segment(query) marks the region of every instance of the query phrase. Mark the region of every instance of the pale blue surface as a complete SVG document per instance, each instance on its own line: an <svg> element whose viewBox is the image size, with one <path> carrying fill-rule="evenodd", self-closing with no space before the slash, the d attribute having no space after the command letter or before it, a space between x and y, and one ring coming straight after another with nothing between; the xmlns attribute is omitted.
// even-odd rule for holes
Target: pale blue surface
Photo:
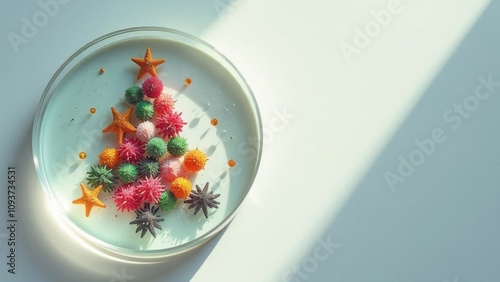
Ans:
<svg viewBox="0 0 500 282"><path fill-rule="evenodd" d="M15 53L6 36L9 31L20 32L23 24L22 17L30 17L40 9L36 1L10 1L0 12L2 17L0 55L5 65L2 77L7 107L2 113L2 121L16 119L15 123L5 122L0 153L1 170L12 164L18 168L19 203L18 256L18 276L6 276L5 265L0 268L0 277L18 281L117 281L122 274L135 276L132 281L216 281L227 265L238 271L230 273L239 281L275 281L285 278L307 281L367 281L486 282L500 280L500 224L499 185L500 158L499 89L479 106L456 131L441 115L471 95L478 84L477 76L492 74L495 80L500 80L498 65L500 51L499 20L499 1L492 1L450 52L442 55L444 61L428 84L423 85L420 96L381 149L376 152L376 158L356 181L355 188L334 216L312 213L319 203L326 206L334 199L304 198L302 192L308 181L326 176L321 185L307 188L325 191L340 189L336 181L337 171L307 169L312 165L299 161L322 157L341 162L350 170L351 158L335 159L344 148L335 146L335 139L316 142L330 145L327 152L318 146L309 148L307 158L300 150L306 129L320 137L325 126L336 134L345 127L363 128L363 119L377 119L358 112L355 125L349 120L322 120L320 126L312 127L309 116L330 118L340 111L356 112L358 107L339 109L339 96L352 93L338 93L331 81L342 80L356 85L365 83L363 69L377 58L391 59L383 51L404 42L386 40L397 34L402 40L412 38L405 30L429 21L438 29L473 1L451 1L448 8L439 7L439 18L427 18L439 3L432 1L403 1L404 9L380 35L354 59L348 71L359 76L331 77L329 70L346 63L338 45L344 40L352 40L354 26L361 26L371 20L370 12L385 7L389 1L320 1L302 6L290 3L296 10L290 15L286 5L268 12L268 4L250 8L253 19L240 26L242 35L220 40L244 42L246 37L259 38L261 33L267 35L266 40L256 40L244 68L257 81L270 83L251 87L255 89L292 90L268 94L269 104L262 105L266 130L274 134L264 154L283 153L263 161L270 178L261 181L256 194L227 229L199 250L168 261L149 265L130 265L101 258L77 244L63 233L37 199L44 196L37 181L31 154L31 125L40 95L47 82L62 62L82 45L103 34L131 26L155 25L179 29L200 37L221 17L211 1L150 1L157 7L137 17L146 1L73 1L68 4ZM392 192L383 176L386 171L396 171L399 164L398 155L407 156L417 148L413 140L429 138L435 128L441 128L448 137L412 174ZM352 21L345 24L325 15L317 16L320 10L340 14L346 3L359 6L356 14L348 15ZM299 111L303 107L292 102L300 97L305 101L325 101L322 113ZM315 221L318 216L330 219L319 223L318 241L304 239L306 234L318 231L304 229L302 223ZM286 108L293 117L280 123L279 131L272 129L271 119ZM265 57L269 53L274 57L262 66L255 54ZM390 90L400 77L379 83ZM413 15L415 4L425 5L425 13ZM6 256L5 238L0 237L0 256ZM436 30L417 31L423 41ZM373 85L379 75L388 70L381 67L368 84ZM270 79L256 79L260 73L268 74L275 71ZM286 179L299 184L279 187ZM372 97L385 94L366 92L366 100ZM385 110L384 103L377 101L373 106ZM431 46L437 49L444 43L437 40ZM292 45L311 34L302 45ZM283 172L286 165L300 169ZM1 193L0 203L3 208L6 193ZM408 89L402 88L400 95L409 96ZM5 222L5 212L0 212L0 223ZM246 218L245 222L236 222L237 217ZM148 275L144 280L137 276L141 273ZM284 217L297 214L288 222ZM29 74L28 84L21 79ZM362 136L369 142L374 136ZM273 211L283 218L272 217ZM257 223L253 218L266 218ZM212 279L203 279L200 272ZM321 84L319 91L313 84Z"/></svg>

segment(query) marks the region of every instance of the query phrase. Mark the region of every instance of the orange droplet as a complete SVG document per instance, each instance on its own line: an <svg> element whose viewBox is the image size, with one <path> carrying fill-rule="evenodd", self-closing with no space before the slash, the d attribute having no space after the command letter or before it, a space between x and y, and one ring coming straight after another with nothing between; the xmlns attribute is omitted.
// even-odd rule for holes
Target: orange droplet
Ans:
<svg viewBox="0 0 500 282"><path fill-rule="evenodd" d="M85 152L80 152L79 154L79 158L83 160L84 159L85 159L87 155L86 154Z"/></svg>
<svg viewBox="0 0 500 282"><path fill-rule="evenodd" d="M228 163L229 167L233 167L237 164L236 163L235 161L231 159L231 160L228 161Z"/></svg>
<svg viewBox="0 0 500 282"><path fill-rule="evenodd" d="M216 126L218 124L218 120L216 118L212 118L214 119L211 119L210 123L214 126Z"/></svg>
<svg viewBox="0 0 500 282"><path fill-rule="evenodd" d="M99 74L103 74L105 71L105 69L104 68L100 68L99 73Z"/></svg>
<svg viewBox="0 0 500 282"><path fill-rule="evenodd" d="M95 108L90 108L90 113L93 114L97 111L96 110Z"/></svg>
<svg viewBox="0 0 500 282"><path fill-rule="evenodd" d="M192 79L188 77L184 80L186 81L184 82L186 86L191 84L192 83Z"/></svg>

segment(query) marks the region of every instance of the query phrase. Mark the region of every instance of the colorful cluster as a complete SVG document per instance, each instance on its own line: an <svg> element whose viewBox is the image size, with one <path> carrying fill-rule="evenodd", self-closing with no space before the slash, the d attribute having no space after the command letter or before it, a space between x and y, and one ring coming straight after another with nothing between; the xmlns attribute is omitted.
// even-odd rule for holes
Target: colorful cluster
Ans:
<svg viewBox="0 0 500 282"><path fill-rule="evenodd" d="M125 90L124 100L131 106L123 113L111 106L113 121L104 129L102 133L117 133L117 147L105 147L98 156L98 164L91 166L87 174L86 180L89 185L96 188L89 190L81 183L82 197L74 201L75 204L85 204L87 217L92 206L106 207L97 197L101 189L110 194L119 212L135 212L137 218L129 224L137 224L136 232L141 231L141 239L148 230L156 238L155 228L162 229L158 222L164 221L156 214L160 208L163 212L174 210L178 200L190 204L189 209L195 207L195 216L201 208L205 217L209 218L207 208L217 208L219 203L215 199L220 195L208 191L208 182L203 190L198 187L193 192L191 180L194 175L205 167L208 159L199 148L189 150L187 139L180 136L186 123L182 117L182 112L175 111L175 101L172 96L164 92L163 82L158 78L155 67L165 61L153 59L149 47L144 58L132 58L141 68L138 79L149 72L150 76L140 85L132 85ZM130 120L133 113L139 122L135 126Z"/></svg>

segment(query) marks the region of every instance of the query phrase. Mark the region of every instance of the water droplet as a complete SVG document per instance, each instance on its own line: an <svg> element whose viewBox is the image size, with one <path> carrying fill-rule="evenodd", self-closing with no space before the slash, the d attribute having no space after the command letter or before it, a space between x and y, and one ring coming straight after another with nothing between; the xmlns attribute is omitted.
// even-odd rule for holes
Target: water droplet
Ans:
<svg viewBox="0 0 500 282"><path fill-rule="evenodd" d="M218 129L216 133L218 137L222 139L223 138L224 138L227 133L227 131L223 129Z"/></svg>
<svg viewBox="0 0 500 282"><path fill-rule="evenodd" d="M207 111L210 107L211 106L209 102L207 102L207 103L203 105L202 109L205 111Z"/></svg>
<svg viewBox="0 0 500 282"><path fill-rule="evenodd" d="M233 109L234 111L235 106L234 102L233 104L226 104L224 108L226 111L231 112Z"/></svg>

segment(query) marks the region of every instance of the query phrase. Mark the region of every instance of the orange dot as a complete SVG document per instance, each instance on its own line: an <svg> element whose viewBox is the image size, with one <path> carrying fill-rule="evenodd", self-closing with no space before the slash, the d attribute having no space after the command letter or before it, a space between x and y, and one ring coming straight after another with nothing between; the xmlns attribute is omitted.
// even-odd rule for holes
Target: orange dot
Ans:
<svg viewBox="0 0 500 282"><path fill-rule="evenodd" d="M231 160L228 161L228 163L229 167L233 167L237 164L236 163L235 161L231 159Z"/></svg>
<svg viewBox="0 0 500 282"><path fill-rule="evenodd" d="M104 68L100 68L99 73L99 74L103 74L105 71L105 69Z"/></svg>
<svg viewBox="0 0 500 282"><path fill-rule="evenodd" d="M95 108L90 108L90 113L93 114L97 111L96 110Z"/></svg>
<svg viewBox="0 0 500 282"><path fill-rule="evenodd" d="M186 86L191 84L192 83L192 79L188 77L187 77L184 82Z"/></svg>
<svg viewBox="0 0 500 282"><path fill-rule="evenodd" d="M218 120L215 118L214 118L209 122L214 126L216 126L218 124Z"/></svg>
<svg viewBox="0 0 500 282"><path fill-rule="evenodd" d="M84 159L85 159L87 155L86 154L85 152L80 152L79 154L79 158L83 160Z"/></svg>

